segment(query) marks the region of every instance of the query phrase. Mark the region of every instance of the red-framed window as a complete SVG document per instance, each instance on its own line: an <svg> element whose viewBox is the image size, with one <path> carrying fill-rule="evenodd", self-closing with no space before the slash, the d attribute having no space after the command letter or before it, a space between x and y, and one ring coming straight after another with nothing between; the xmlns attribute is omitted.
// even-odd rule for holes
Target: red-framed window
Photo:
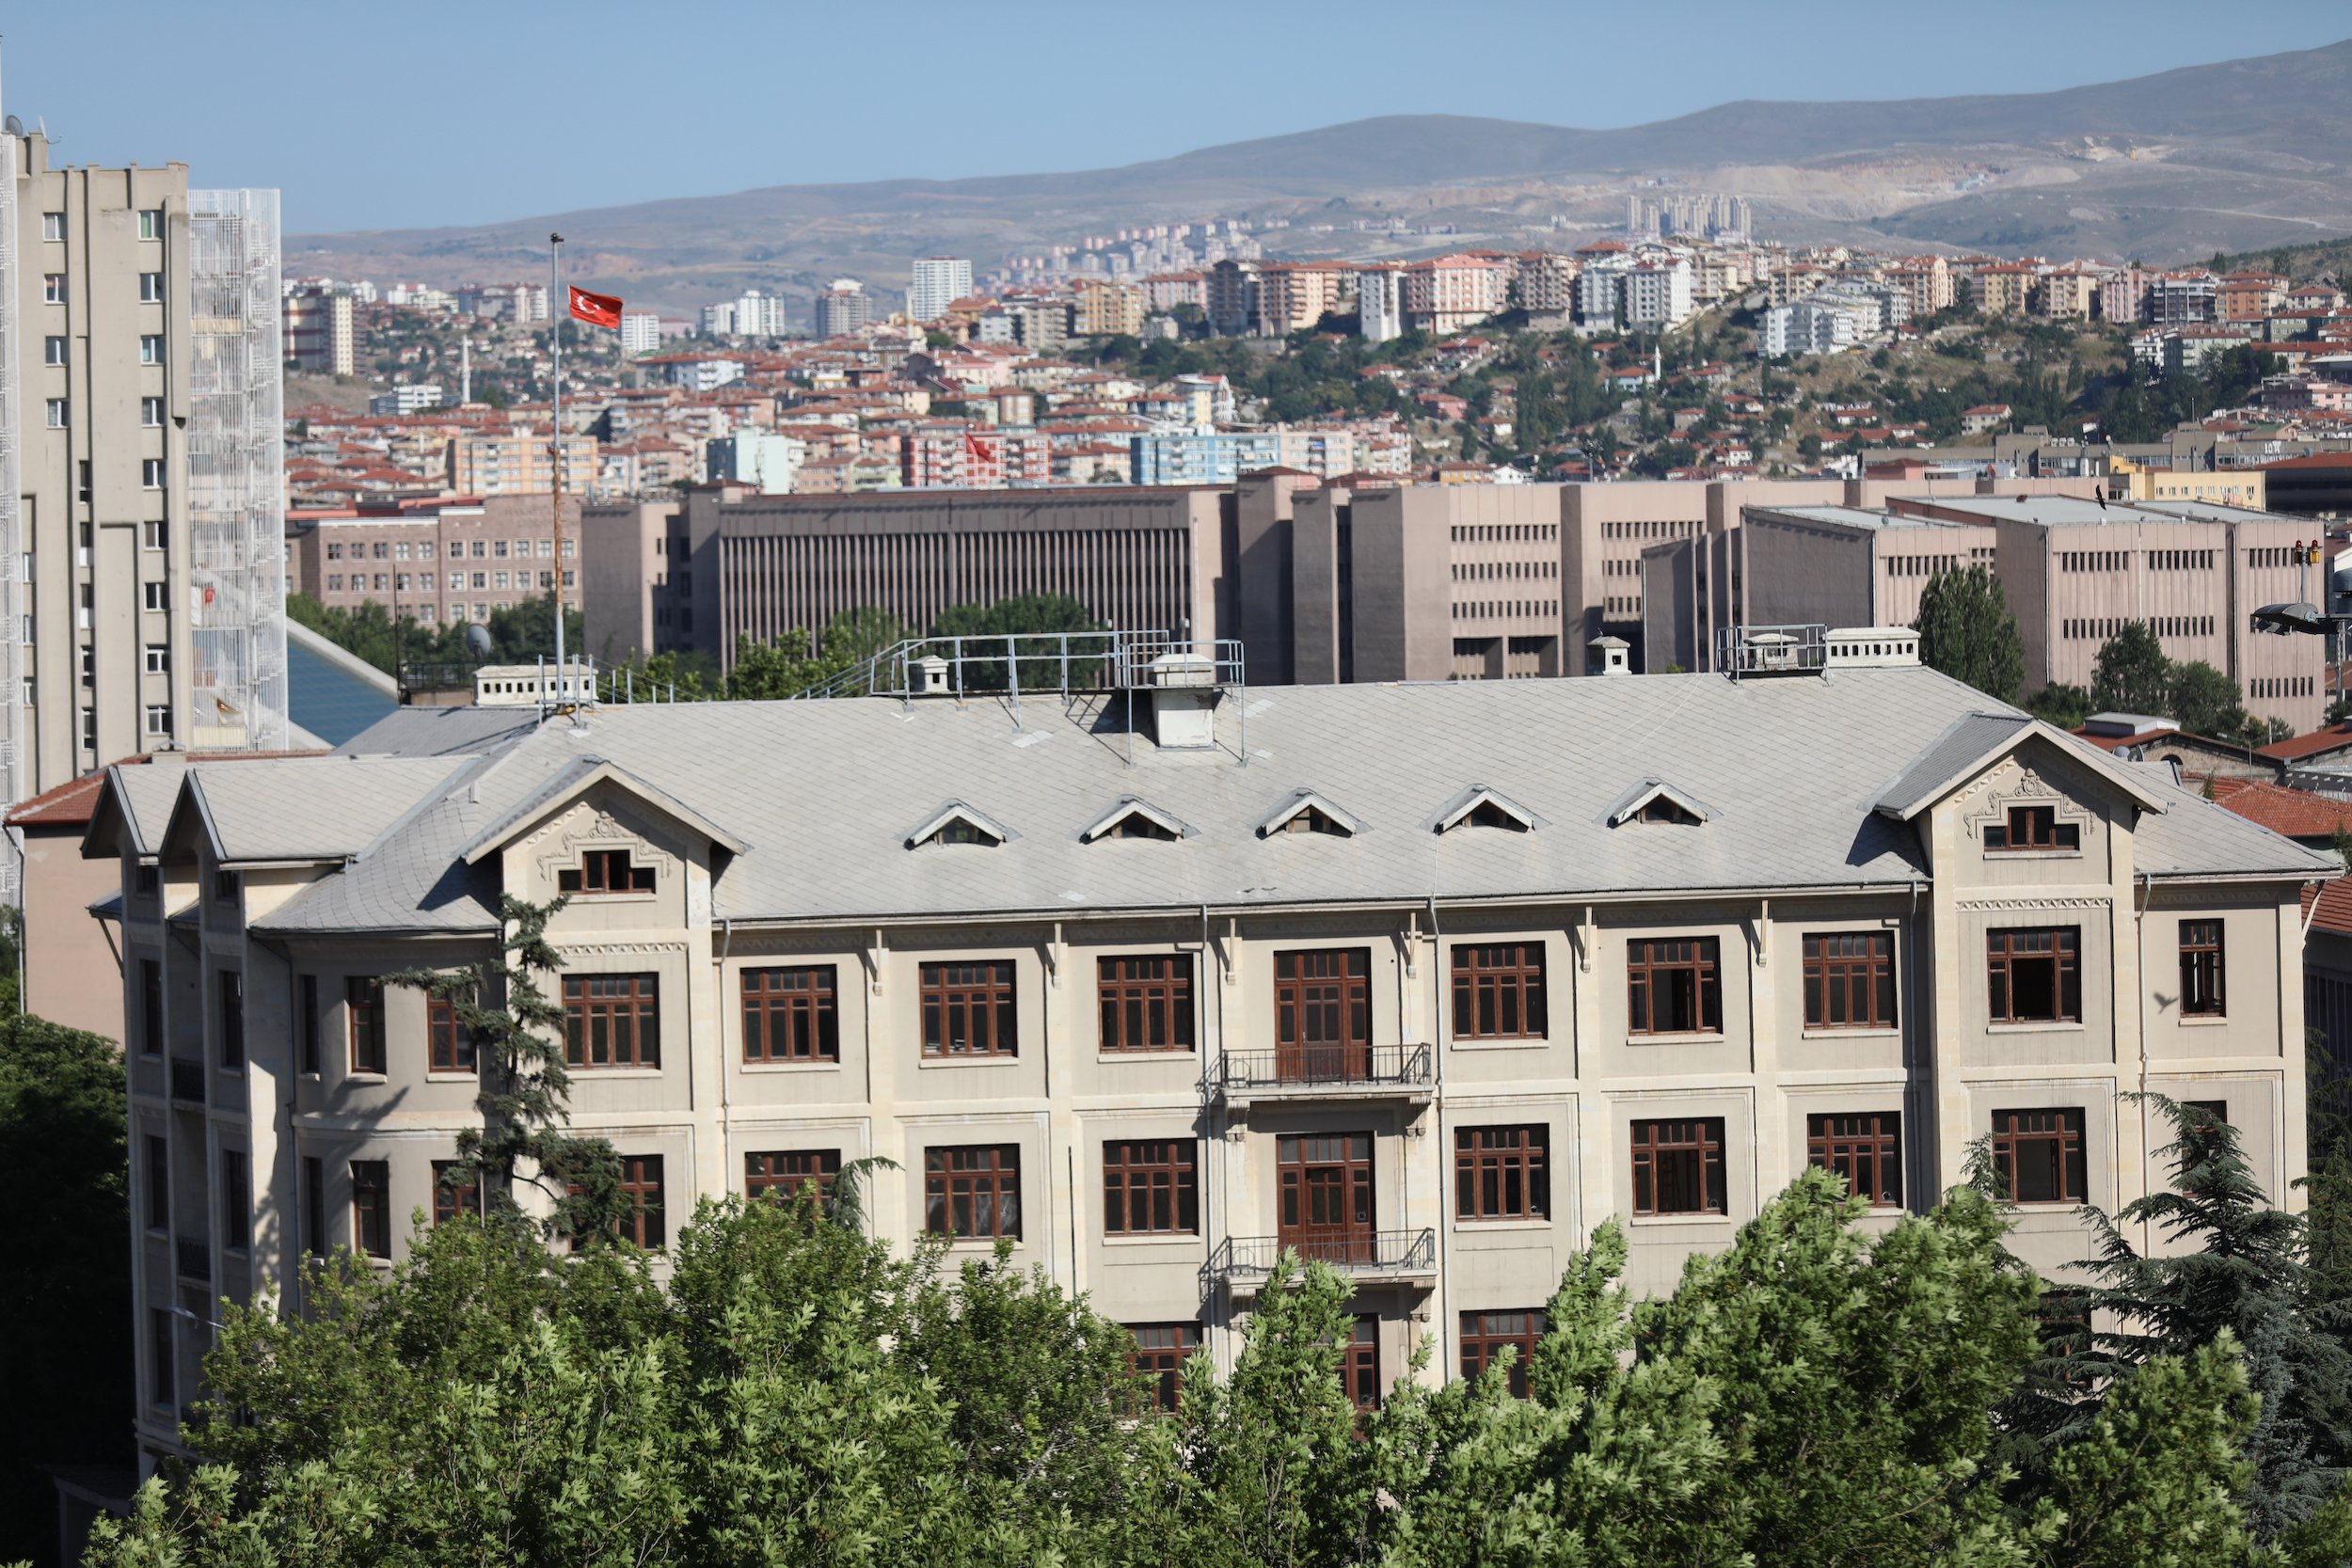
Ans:
<svg viewBox="0 0 2352 1568"><path fill-rule="evenodd" d="M937 1146L926 1150L926 1231L936 1234L951 1234L961 1240L1021 1239L1020 1153L1016 1145Z"/></svg>
<svg viewBox="0 0 2352 1568"><path fill-rule="evenodd" d="M842 1166L842 1154L837 1148L749 1152L746 1156L746 1194L750 1198L771 1197L783 1201L797 1200L803 1191L813 1187L820 1202L830 1199Z"/></svg>
<svg viewBox="0 0 2352 1568"><path fill-rule="evenodd" d="M1113 1235L1192 1235L1199 1231L1198 1202L1197 1142L1191 1138L1106 1141L1103 1149L1105 1233Z"/></svg>
<svg viewBox="0 0 2352 1568"><path fill-rule="evenodd" d="M1178 1408L1182 1367L1201 1343L1201 1333L1197 1322L1128 1324L1135 1342L1129 1357L1129 1367L1132 1371L1152 1380L1149 1397L1154 1408L1168 1413Z"/></svg>
<svg viewBox="0 0 2352 1568"><path fill-rule="evenodd" d="M1193 958L1186 954L1105 956L1098 958L1099 1048L1105 1053L1188 1052L1194 1049Z"/></svg>
<svg viewBox="0 0 2352 1568"><path fill-rule="evenodd" d="M2078 927L1995 929L1988 933L1989 1017L1994 1023L2079 1022L2083 1013Z"/></svg>
<svg viewBox="0 0 2352 1568"><path fill-rule="evenodd" d="M1629 942L1629 1029L1634 1035L1712 1033L1722 1030L1722 988L1718 939L1710 937L1635 939Z"/></svg>
<svg viewBox="0 0 2352 1568"><path fill-rule="evenodd" d="M1540 1124L1457 1128L1455 1156L1456 1215L1465 1222L1549 1218L1548 1130Z"/></svg>
<svg viewBox="0 0 2352 1568"><path fill-rule="evenodd" d="M436 1071L473 1071L476 1068L475 1045L471 1032L462 1025L454 1000L427 993L427 1018L430 1069Z"/></svg>
<svg viewBox="0 0 2352 1568"><path fill-rule="evenodd" d="M557 873L558 890L561 894L592 896L624 894L651 894L655 889L654 868L633 864L630 851L624 847L585 850L579 867L560 868Z"/></svg>
<svg viewBox="0 0 2352 1568"><path fill-rule="evenodd" d="M1630 1124L1634 1210L1636 1215L1716 1214L1727 1212L1724 1150L1724 1121L1721 1118L1639 1120Z"/></svg>
<svg viewBox="0 0 2352 1568"><path fill-rule="evenodd" d="M1507 1376L1512 1394L1524 1398L1528 1390L1528 1370L1536 1346L1545 1333L1546 1314L1541 1309L1524 1308L1500 1311L1466 1311L1460 1314L1460 1373L1465 1380L1477 1378L1505 1346L1518 1352Z"/></svg>
<svg viewBox="0 0 2352 1568"><path fill-rule="evenodd" d="M1493 1039L1539 1037L1548 1030L1544 947L1538 942L1496 944L1455 944L1452 957L1453 1033L1457 1039Z"/></svg>
<svg viewBox="0 0 2352 1568"><path fill-rule="evenodd" d="M660 1065L658 975L650 974L566 974L564 979L566 1061L570 1066L589 1069L657 1068Z"/></svg>
<svg viewBox="0 0 2352 1568"><path fill-rule="evenodd" d="M751 1063L794 1063L838 1062L839 1051L836 969L831 965L747 969L740 974L744 1061Z"/></svg>
<svg viewBox="0 0 2352 1568"><path fill-rule="evenodd" d="M1803 940L1804 1019L1807 1028L1822 1029L1893 1027L1896 1022L1896 991L1893 933L1883 930L1806 934Z"/></svg>
<svg viewBox="0 0 2352 1568"><path fill-rule="evenodd" d="M1899 1112L1811 1115L1808 1118L1808 1163L1845 1177L1851 1192L1877 1207L1900 1207L1903 1198Z"/></svg>
<svg viewBox="0 0 2352 1568"><path fill-rule="evenodd" d="M2218 919L2191 919L2179 922L2179 966L2182 1013L2185 1016L2221 1017L2225 1015L2223 923Z"/></svg>
<svg viewBox="0 0 2352 1568"><path fill-rule="evenodd" d="M1992 1152L1995 1168L2004 1180L2010 1198L2020 1204L2079 1204L2088 1201L2084 1112L2077 1108L2003 1110L1993 1116Z"/></svg>
<svg viewBox="0 0 2352 1568"><path fill-rule="evenodd" d="M1018 1055L1017 1002L1012 961L1003 959L958 962L927 962L921 966L920 1004L924 1055L938 1057L1007 1057Z"/></svg>

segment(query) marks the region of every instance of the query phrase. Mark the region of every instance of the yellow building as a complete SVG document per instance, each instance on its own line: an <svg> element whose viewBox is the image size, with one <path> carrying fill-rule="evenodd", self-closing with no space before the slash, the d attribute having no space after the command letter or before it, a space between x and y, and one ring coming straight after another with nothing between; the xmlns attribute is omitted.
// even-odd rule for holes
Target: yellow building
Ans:
<svg viewBox="0 0 2352 1568"><path fill-rule="evenodd" d="M1979 268L1970 277L1970 295L1980 315L2015 316L2026 314L2033 302L2040 277L2034 267L2025 263L1996 263Z"/></svg>
<svg viewBox="0 0 2352 1568"><path fill-rule="evenodd" d="M2239 507L2256 511L2266 510L2266 477L2260 467L2207 472L2180 472L2144 468L2120 457L2112 459L2109 493L2113 499L2137 501L2185 500Z"/></svg>
<svg viewBox="0 0 2352 1568"><path fill-rule="evenodd" d="M1146 311L1144 292L1137 286L1090 278L1077 285L1077 334L1086 337L1140 334Z"/></svg>

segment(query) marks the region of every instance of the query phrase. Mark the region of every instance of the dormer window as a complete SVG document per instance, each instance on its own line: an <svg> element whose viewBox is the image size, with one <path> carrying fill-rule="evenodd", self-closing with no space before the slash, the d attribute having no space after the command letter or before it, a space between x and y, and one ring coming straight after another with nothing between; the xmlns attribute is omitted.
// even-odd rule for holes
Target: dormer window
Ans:
<svg viewBox="0 0 2352 1568"><path fill-rule="evenodd" d="M1000 846L1016 835L977 810L959 801L949 801L930 818L904 836L904 845L911 849L926 846Z"/></svg>
<svg viewBox="0 0 2352 1568"><path fill-rule="evenodd" d="M1528 828L1526 823L1508 815L1502 807L1491 800L1486 800L1474 807L1454 825L1502 829L1523 832Z"/></svg>
<svg viewBox="0 0 2352 1568"><path fill-rule="evenodd" d="M1334 802L1313 790L1303 788L1293 793L1258 823L1257 832L1262 838L1279 833L1311 833L1350 838L1365 829L1363 824Z"/></svg>
<svg viewBox="0 0 2352 1568"><path fill-rule="evenodd" d="M1533 815L1493 788L1481 784L1471 786L1449 804L1431 826L1440 834L1467 826L1530 832L1538 824Z"/></svg>
<svg viewBox="0 0 2352 1568"><path fill-rule="evenodd" d="M1135 797L1125 797L1079 834L1082 843L1091 843L1106 838L1172 842L1191 834L1190 827L1172 815Z"/></svg>
<svg viewBox="0 0 2352 1568"><path fill-rule="evenodd" d="M1612 828L1633 824L1697 827L1710 819L1712 814L1707 807L1686 792L1661 781L1645 778L1622 796L1608 813L1607 823Z"/></svg>
<svg viewBox="0 0 2352 1568"><path fill-rule="evenodd" d="M2008 807L2005 822L1988 824L1983 831L1984 847L1988 852L2039 851L2047 852L2080 852L2080 830L2077 824L2058 820L2054 804Z"/></svg>
<svg viewBox="0 0 2352 1568"><path fill-rule="evenodd" d="M238 899L240 892L240 874L232 870L215 869L214 877L214 895L216 901L233 904Z"/></svg>
<svg viewBox="0 0 2352 1568"><path fill-rule="evenodd" d="M653 867L633 864L630 851L626 848L591 849L583 852L580 867L560 869L557 874L558 892L568 895L603 895L628 894L649 894L655 891Z"/></svg>
<svg viewBox="0 0 2352 1568"><path fill-rule="evenodd" d="M1667 797L1660 796L1647 802L1640 811L1639 819L1645 823L1697 826L1698 818Z"/></svg>

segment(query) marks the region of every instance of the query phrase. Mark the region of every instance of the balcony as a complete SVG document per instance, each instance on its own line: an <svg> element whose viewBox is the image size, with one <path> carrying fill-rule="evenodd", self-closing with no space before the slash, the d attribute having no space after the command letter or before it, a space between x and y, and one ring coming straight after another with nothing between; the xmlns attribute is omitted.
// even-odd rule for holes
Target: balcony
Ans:
<svg viewBox="0 0 2352 1568"><path fill-rule="evenodd" d="M1302 1262L1320 1262L1364 1285L1391 1284L1431 1289L1437 1280L1437 1252L1434 1229L1367 1231L1308 1238L1277 1236L1232 1237L1220 1243L1210 1259L1207 1273L1240 1295L1255 1295L1285 1251L1296 1254Z"/></svg>
<svg viewBox="0 0 2352 1568"><path fill-rule="evenodd" d="M209 1243L204 1238L178 1236L174 1238L175 1272L179 1278L192 1282L208 1283L211 1277L211 1262Z"/></svg>
<svg viewBox="0 0 2352 1568"><path fill-rule="evenodd" d="M202 1105L206 1099L206 1076L203 1063L199 1060L173 1056L169 1065L170 1096L172 1100Z"/></svg>
<svg viewBox="0 0 2352 1568"><path fill-rule="evenodd" d="M1336 1100L1401 1100L1416 1104L1428 1103L1433 1092L1433 1055L1430 1046L1425 1045L1316 1046L1259 1051L1225 1051L1219 1058L1216 1085L1228 1104L1240 1109L1257 1101Z"/></svg>

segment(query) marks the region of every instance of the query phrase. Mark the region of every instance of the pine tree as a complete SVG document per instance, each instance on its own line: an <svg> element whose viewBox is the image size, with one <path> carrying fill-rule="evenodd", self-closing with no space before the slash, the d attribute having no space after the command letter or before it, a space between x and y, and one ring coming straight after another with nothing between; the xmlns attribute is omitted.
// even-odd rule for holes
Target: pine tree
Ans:
<svg viewBox="0 0 2352 1568"><path fill-rule="evenodd" d="M477 1190L486 1217L500 1223L521 1223L516 1183L537 1186L553 1207L544 1227L552 1236L579 1239L614 1231L628 1204L619 1189L619 1159L608 1141L567 1134L569 1082L561 1007L541 989L536 976L560 970L563 960L545 936L548 921L567 902L563 896L541 906L502 895L500 905L502 963L468 965L452 971L408 971L388 977L388 983L418 989L449 1005L461 1037L470 1041L483 1075L476 1101L484 1125L459 1132L456 1160L443 1178L452 1190Z"/></svg>
<svg viewBox="0 0 2352 1568"><path fill-rule="evenodd" d="M2210 1111L2153 1095L2126 1097L2153 1106L2171 1123L2176 1138L2155 1153L2171 1161L2171 1185L2129 1203L2113 1218L2095 1209L2086 1211L2097 1256L2089 1268L2099 1283L2083 1298L2100 1324L2090 1331L2082 1374L2118 1392L2159 1357L2185 1358L2223 1340L2242 1347L2247 1382L2262 1404L2243 1445L2251 1467L2244 1499L2249 1526L2265 1541L2312 1513L2340 1485L2352 1440L2352 1359L2342 1339L2346 1323L2339 1307L2321 1300L2308 1257L2305 1219L2274 1206L2251 1173L2234 1128ZM2145 1226L2165 1250L2145 1256L2130 1242L2128 1228ZM2088 1413L2110 1393L2087 1395L2081 1406Z"/></svg>

